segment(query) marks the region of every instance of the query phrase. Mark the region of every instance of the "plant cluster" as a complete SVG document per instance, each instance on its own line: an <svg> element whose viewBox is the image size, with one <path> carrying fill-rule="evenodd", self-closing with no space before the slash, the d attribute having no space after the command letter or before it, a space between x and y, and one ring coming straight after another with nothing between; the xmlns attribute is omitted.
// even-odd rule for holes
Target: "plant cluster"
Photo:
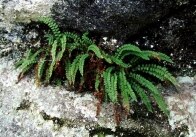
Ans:
<svg viewBox="0 0 196 137"><path fill-rule="evenodd" d="M48 84L52 81L58 78L68 83L69 87L75 87L78 91L87 90L94 91L94 95L99 99L100 103L103 101L110 101L116 104L120 104L128 112L132 102L141 100L145 105L149 111L153 112L152 103L153 99L161 110L168 115L167 106L161 94L154 84L153 80L158 79L162 81L168 81L175 85L176 85L175 78L170 74L166 68L161 65L153 64L151 60L154 62L163 62L161 61L172 63L172 60L165 54L153 51L143 50L136 46L131 44L125 44L121 46L112 54L107 54L100 46L96 45L94 41L89 38L85 32L81 37L76 34L68 32L61 32L57 24L53 19L47 17L43 17L39 19L51 29L51 32L45 35L49 44L41 46L39 49L29 49L25 57L16 63L16 67L20 69L19 80L32 68L35 67L35 76L37 85L44 84Z"/></svg>

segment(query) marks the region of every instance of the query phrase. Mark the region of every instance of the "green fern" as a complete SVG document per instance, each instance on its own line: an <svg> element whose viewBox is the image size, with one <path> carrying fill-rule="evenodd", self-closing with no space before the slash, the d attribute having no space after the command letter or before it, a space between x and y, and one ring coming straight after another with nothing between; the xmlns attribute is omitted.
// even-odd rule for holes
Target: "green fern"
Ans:
<svg viewBox="0 0 196 137"><path fill-rule="evenodd" d="M49 83L52 76L53 72L54 71L57 60L56 57L57 45L58 47L57 42L56 40L55 40L52 46L51 52L52 60L51 65L50 63L48 70L47 68L45 82L46 84Z"/></svg>
<svg viewBox="0 0 196 137"><path fill-rule="evenodd" d="M141 71L145 73L147 73L161 80L162 81L166 80L170 81L173 85L178 85L175 78L169 73L165 67L160 66L153 64L147 64L145 65L138 65L135 69L134 67L133 71Z"/></svg>
<svg viewBox="0 0 196 137"><path fill-rule="evenodd" d="M73 61L71 65L71 66L70 70L71 68L70 72L71 80L70 82L72 86L75 82L75 79L77 72L79 69L80 60L83 55L78 55ZM82 65L81 67L83 67Z"/></svg>
<svg viewBox="0 0 196 137"><path fill-rule="evenodd" d="M149 57L164 61L166 61L170 63L174 63L173 62L170 58L170 57L165 54L159 52L151 51L145 50L147 51L143 51L143 53L148 55Z"/></svg>
<svg viewBox="0 0 196 137"><path fill-rule="evenodd" d="M115 52L115 57L118 58L119 58L125 54L132 52L134 53L137 52L137 53L142 51L136 46L131 44L125 44L123 45L117 49L116 54Z"/></svg>
<svg viewBox="0 0 196 137"><path fill-rule="evenodd" d="M105 91L107 94L107 95L112 102L115 103L117 102L117 76L114 72L114 74L111 74L111 73L114 68L112 67L110 67L106 69L103 73L103 77L104 81Z"/></svg>
<svg viewBox="0 0 196 137"><path fill-rule="evenodd" d="M82 55L81 56L79 62L79 70L82 77L84 73L84 67L85 59L89 57L89 54L84 54Z"/></svg>
<svg viewBox="0 0 196 137"><path fill-rule="evenodd" d="M40 82L43 75L46 60L45 61L46 57L42 57L42 59L41 57L38 63L37 74L37 76L39 80Z"/></svg>
<svg viewBox="0 0 196 137"><path fill-rule="evenodd" d="M168 115L169 113L167 109L167 106L165 102L164 101L164 100L161 95L157 88L151 83L153 82L151 82L145 78L138 74L131 73L130 76L133 80L139 84L144 87L151 93L155 100L158 104L159 108L166 114Z"/></svg>
<svg viewBox="0 0 196 137"><path fill-rule="evenodd" d="M88 47L88 51L93 51L98 58L102 59L103 57L100 49L95 45L91 45Z"/></svg>
<svg viewBox="0 0 196 137"><path fill-rule="evenodd" d="M58 52L56 59L56 61L60 61L62 58L65 52L66 48L66 36L64 35L60 38L61 44L60 42L61 51ZM56 50L55 51L56 53Z"/></svg>
<svg viewBox="0 0 196 137"><path fill-rule="evenodd" d="M55 37L57 38L61 36L61 33L59 28L57 24L52 18L46 17L41 17L40 16L39 21L44 23L47 24L52 31Z"/></svg>
<svg viewBox="0 0 196 137"><path fill-rule="evenodd" d="M24 58L19 61L15 64L15 67L20 69L23 74L26 72L30 69L31 69L32 66L38 62L38 60L37 56L42 52L43 52L43 49L38 50L37 52L33 53L31 49L27 52L26 58Z"/></svg>
<svg viewBox="0 0 196 137"><path fill-rule="evenodd" d="M130 84L127 80L126 76L124 75L126 75L123 69L121 69L118 75L118 82L119 88L121 92L122 100L123 107L128 111L129 111L130 105L130 101L137 101L137 99L135 93L134 93L132 88Z"/></svg>
<svg viewBox="0 0 196 137"><path fill-rule="evenodd" d="M129 64L124 63L121 59L115 58L114 56L110 56L111 59L113 63L114 63L119 66L124 68L128 68L132 66Z"/></svg>
<svg viewBox="0 0 196 137"><path fill-rule="evenodd" d="M71 87L79 83L79 86L89 87L93 85L93 89L96 91L104 91L105 98L116 104L117 103L121 103L122 105L128 112L133 101L138 101L139 97L149 111L153 111L152 104L151 106L152 98L157 103L159 108L166 114L168 114L167 106L161 94L156 87L151 79L147 79L144 74L150 75L162 81L168 81L175 85L177 85L175 78L170 74L166 68L155 64L148 64L152 58L154 61L163 61L168 63L172 63L170 57L162 53L153 51L143 50L136 46L131 44L125 44L116 49L112 54L108 54L98 46L88 37L88 33L84 33L81 37L75 33L67 32L61 33L57 23L51 18L43 17L39 20L50 28L51 32L45 35L48 41L48 44L44 44L41 48L34 52L33 50L29 50L24 58L17 62L15 66L21 70L19 77L20 78L27 72L36 65L37 73L37 78L40 82L42 80L46 83L50 83L54 73L56 74L65 64L65 74L61 77L66 80ZM88 83L88 79L87 75L91 75L92 81ZM88 70L87 66L91 66L95 70ZM90 83L90 85L84 85Z"/></svg>
<svg viewBox="0 0 196 137"><path fill-rule="evenodd" d="M69 85L71 85L72 81L71 83L72 79L71 81L72 78L71 77L72 73L71 75L71 64L70 60L67 60L66 62L65 69L66 74L65 72L66 75L66 78L68 82Z"/></svg>
<svg viewBox="0 0 196 137"><path fill-rule="evenodd" d="M88 34L88 32L84 33L82 36L81 43L85 45L94 45L95 43L87 36Z"/></svg>
<svg viewBox="0 0 196 137"><path fill-rule="evenodd" d="M131 86L135 92L139 95L141 99L146 106L148 110L148 111L152 112L152 107L151 102L149 98L146 94L144 90L140 85L133 81L130 81L131 85Z"/></svg>

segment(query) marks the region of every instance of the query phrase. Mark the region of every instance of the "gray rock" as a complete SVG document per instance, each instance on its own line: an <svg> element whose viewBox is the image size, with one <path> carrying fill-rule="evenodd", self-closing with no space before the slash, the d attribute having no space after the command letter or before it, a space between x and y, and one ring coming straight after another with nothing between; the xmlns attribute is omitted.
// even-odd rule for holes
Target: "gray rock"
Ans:
<svg viewBox="0 0 196 137"><path fill-rule="evenodd" d="M49 87L36 87L35 84L34 79L27 76L17 84L16 83L18 74L19 74L18 70L15 70L13 66L14 60L7 60L7 56L3 58L0 58L0 124L0 136L3 137L7 136L8 137L61 137L86 137L90 136L90 131L100 127L114 131L115 131L117 126L114 117L114 113L113 104L103 104L99 117L96 116L97 108L97 101L92 94L85 94L84 95L78 94L72 91L68 91L64 88L48 86ZM121 123L120 127L125 130L120 132L125 134L128 130L151 136L171 136L167 128L163 130L164 129L155 123L154 124L146 122L136 121L130 118L124 118Z"/></svg>
<svg viewBox="0 0 196 137"><path fill-rule="evenodd" d="M181 84L192 84L193 86L194 82L194 79L195 78L186 76L182 77L184 76L181 76L177 77L178 82Z"/></svg>

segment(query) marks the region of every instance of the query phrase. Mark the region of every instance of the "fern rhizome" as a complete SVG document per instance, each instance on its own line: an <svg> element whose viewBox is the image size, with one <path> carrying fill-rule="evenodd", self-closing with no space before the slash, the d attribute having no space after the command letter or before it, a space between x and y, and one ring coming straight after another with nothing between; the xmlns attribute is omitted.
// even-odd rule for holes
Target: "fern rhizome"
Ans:
<svg viewBox="0 0 196 137"><path fill-rule="evenodd" d="M130 44L125 44L116 49L115 53L108 54L99 46L95 44L95 42L88 38L87 33L84 33L81 37L76 34L68 32L61 32L57 24L53 19L47 17L43 17L39 20L48 26L51 30L45 37L47 38L49 44L41 46L39 49L31 49L27 52L26 56L16 63L16 67L20 69L19 80L33 67L35 68L36 81L37 85L50 83L54 80L61 80L61 82L65 81L71 87L75 87L75 89L81 91L87 90L94 91L94 95L98 98L100 104L104 101L110 101L117 105L121 105L128 113L132 102L141 100L149 111L154 111L150 102L155 101L160 109L166 114L169 114L165 101L152 80L154 79L158 79L162 81L168 81L175 85L177 84L175 78L169 73L165 67L159 65L153 64L151 60L159 62L162 61L172 63L172 60L166 55L162 53L151 51L142 50L137 46Z"/></svg>

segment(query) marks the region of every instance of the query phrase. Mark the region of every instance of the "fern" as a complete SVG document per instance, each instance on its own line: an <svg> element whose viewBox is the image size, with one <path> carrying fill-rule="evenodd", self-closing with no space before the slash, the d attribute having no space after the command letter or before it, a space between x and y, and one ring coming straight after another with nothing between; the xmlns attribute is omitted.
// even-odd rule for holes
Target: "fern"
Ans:
<svg viewBox="0 0 196 137"><path fill-rule="evenodd" d="M66 36L63 35L61 39L60 37L61 44L60 42L61 49L60 53L59 51L57 56L56 58L56 61L60 61L62 59L64 52L65 54L66 46Z"/></svg>
<svg viewBox="0 0 196 137"><path fill-rule="evenodd" d="M89 57L89 55L87 54L83 54L85 55L81 55L79 62L79 70L82 77L84 73L84 65L85 59Z"/></svg>
<svg viewBox="0 0 196 137"><path fill-rule="evenodd" d="M173 62L170 58L170 57L165 54L158 52L150 51L146 50L148 51L142 51L150 57L160 60L166 61L170 63L174 63Z"/></svg>
<svg viewBox="0 0 196 137"><path fill-rule="evenodd" d="M173 85L178 85L175 78L169 73L165 67L160 66L153 64L147 64L145 65L139 65L132 71L141 71L145 73L147 73L161 80L161 81L166 80L170 81Z"/></svg>
<svg viewBox="0 0 196 137"><path fill-rule="evenodd" d="M55 68L56 62L57 61L56 58L56 52L57 48L58 44L57 46L57 41L55 40L52 46L51 53L52 58L52 62L46 72L46 74L45 83L49 83L52 76L53 72Z"/></svg>
<svg viewBox="0 0 196 137"><path fill-rule="evenodd" d="M38 60L37 56L44 50L41 49L39 50L33 54L32 51L33 50L29 50L27 53L27 54L26 58L24 58L17 62L15 66L21 70L21 73L24 73L30 69L32 69L30 68L34 65L32 64L36 64Z"/></svg>
<svg viewBox="0 0 196 137"><path fill-rule="evenodd" d="M70 80L72 86L75 82L75 78L78 70L79 70L79 66L80 58L84 55L78 55L73 61L71 65L71 69L70 67L71 71L70 69L71 82Z"/></svg>
<svg viewBox="0 0 196 137"><path fill-rule="evenodd" d="M41 57L38 63L38 64L37 68L38 66L37 71L37 76L40 82L43 75L44 70L45 62L46 57L43 57L42 59Z"/></svg>
<svg viewBox="0 0 196 137"><path fill-rule="evenodd" d="M46 77L45 75L46 79L45 77L45 83L48 84L49 83L52 76L54 70L55 62L53 60L46 72Z"/></svg>
<svg viewBox="0 0 196 137"><path fill-rule="evenodd" d="M151 92L153 97L155 98L156 102L157 102L159 107L164 113L168 115L169 112L168 112L166 103L165 103L163 98L162 97L160 93L157 89L150 81L138 74L131 73L130 76L130 77L136 81L137 83L146 88L147 88L147 90Z"/></svg>
<svg viewBox="0 0 196 137"><path fill-rule="evenodd" d="M88 33L87 32L82 35L81 43L85 45L94 45L95 44L91 39L87 37Z"/></svg>
<svg viewBox="0 0 196 137"><path fill-rule="evenodd" d="M117 75L115 74L111 74L111 73L114 68L112 67L110 67L106 69L103 73L103 77L104 81L105 91L107 94L110 100L115 103L117 102Z"/></svg>
<svg viewBox="0 0 196 137"><path fill-rule="evenodd" d="M88 51L93 51L98 58L102 59L103 57L101 52L99 48L95 45L91 45L88 47Z"/></svg>
<svg viewBox="0 0 196 137"><path fill-rule="evenodd" d="M152 106L150 102L151 102L149 98L146 94L144 90L140 85L133 81L131 81L131 85L133 89L140 97L143 102L146 106L148 110L148 111L152 112Z"/></svg>
<svg viewBox="0 0 196 137"><path fill-rule="evenodd" d="M123 106L128 112L130 107L130 103L131 99L133 101L137 101L137 99L135 93L134 93L132 88L130 84L127 80L126 76L125 76L126 74L123 69L121 69L118 75L118 81L120 82L118 82L121 93Z"/></svg>
<svg viewBox="0 0 196 137"><path fill-rule="evenodd" d="M71 62L68 60L66 63L65 67L66 77L67 81L68 80L70 86L71 84Z"/></svg>
<svg viewBox="0 0 196 137"><path fill-rule="evenodd" d="M36 66L36 79L39 81L44 81L45 83L49 83L57 78L51 80L52 76L61 75L63 80L67 80L70 86L76 86L81 88L85 87L97 91L103 91L105 98L116 104L117 103L121 103L122 105L128 112L133 101L137 102L139 97L149 111L153 111L151 103L153 97L158 106L164 113L168 115L167 106L161 94L156 87L153 82L145 77L145 73L162 81L168 81L175 85L177 85L175 78L170 74L166 68L155 64L147 64L151 59L155 59L152 61L162 61L172 63L170 57L162 53L153 51L143 50L136 46L131 44L125 44L116 49L112 54L108 54L95 44L93 40L88 37L88 33L84 33L81 37L75 33L67 32L61 32L56 22L51 18L43 17L39 20L48 26L51 31L44 36L48 40L48 44L45 44L35 51L31 50L28 51L24 58L17 62L15 66L21 70L19 77L21 79L25 73L29 71L32 67ZM65 66L65 75L63 70L61 73L62 66ZM92 78L89 83L88 75ZM92 70L88 70L89 68L93 68ZM58 78L59 81L62 78Z"/></svg>
<svg viewBox="0 0 196 137"><path fill-rule="evenodd" d="M119 59L112 56L110 56L110 57L112 61L113 62L119 66L124 68L128 68L132 65L124 63L123 61Z"/></svg>
<svg viewBox="0 0 196 137"><path fill-rule="evenodd" d="M61 33L57 24L52 18L46 17L41 17L40 16L39 21L44 23L47 24L52 31L55 37L57 38L61 36Z"/></svg>
<svg viewBox="0 0 196 137"><path fill-rule="evenodd" d="M141 52L141 51L137 46L130 44L125 44L123 45L117 49L116 54L115 52L115 57L118 58L119 58L124 55L124 54L129 53L133 51L134 52Z"/></svg>

